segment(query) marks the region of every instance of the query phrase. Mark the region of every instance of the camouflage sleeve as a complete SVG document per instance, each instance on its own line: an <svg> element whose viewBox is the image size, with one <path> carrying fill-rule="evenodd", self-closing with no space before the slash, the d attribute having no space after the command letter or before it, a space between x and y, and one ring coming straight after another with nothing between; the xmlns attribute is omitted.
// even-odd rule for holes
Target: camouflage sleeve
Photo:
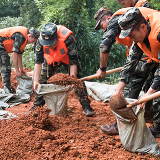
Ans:
<svg viewBox="0 0 160 160"><path fill-rule="evenodd" d="M35 50L35 63L39 64L37 63L43 63L44 61L44 55L43 51L43 47L40 43L38 38L36 45L35 46L34 52Z"/></svg>
<svg viewBox="0 0 160 160"><path fill-rule="evenodd" d="M77 50L76 43L72 34L65 40L65 43L68 50L68 53L70 65L78 65L78 54Z"/></svg>
<svg viewBox="0 0 160 160"><path fill-rule="evenodd" d="M125 83L129 83L129 80L131 75L135 69L137 65L143 54L143 52L136 43L133 42L132 46L131 47L129 52L129 56L128 56L125 64L121 72L120 79L120 81L123 81Z"/></svg>
<svg viewBox="0 0 160 160"><path fill-rule="evenodd" d="M102 43L100 44L100 48L99 46L101 52L105 53L109 53L113 44L116 40L116 36L120 33L121 30L118 24L118 19L120 15L117 15L110 19L108 26L102 38Z"/></svg>
<svg viewBox="0 0 160 160"><path fill-rule="evenodd" d="M14 33L11 37L13 40L13 45L12 52L18 52L16 53L21 54L24 53L20 51L20 49L22 45L25 41L25 37L20 33L16 32L18 33Z"/></svg>
<svg viewBox="0 0 160 160"><path fill-rule="evenodd" d="M155 76L152 84L151 87L153 89L158 91L160 90L160 67L158 67L158 69L156 70ZM158 34L157 39L160 42L160 33ZM158 57L160 57L160 51L158 52ZM160 59L160 58L159 58Z"/></svg>
<svg viewBox="0 0 160 160"><path fill-rule="evenodd" d="M151 86L152 89L159 91L160 89L160 67L158 67L158 70L157 68L156 72L153 82Z"/></svg>
<svg viewBox="0 0 160 160"><path fill-rule="evenodd" d="M150 3L148 2L144 2L141 7L152 8Z"/></svg>

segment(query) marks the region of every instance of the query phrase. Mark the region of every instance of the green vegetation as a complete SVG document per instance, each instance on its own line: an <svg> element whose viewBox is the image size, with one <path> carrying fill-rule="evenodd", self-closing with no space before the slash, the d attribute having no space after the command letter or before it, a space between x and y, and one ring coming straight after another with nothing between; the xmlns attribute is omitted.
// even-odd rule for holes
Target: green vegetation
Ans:
<svg viewBox="0 0 160 160"><path fill-rule="evenodd" d="M96 72L99 67L99 60L100 62L99 53L99 45L101 42L101 38L103 34L101 30L96 32L94 29L96 23L94 19L94 15L99 8L103 6L106 6L113 12L123 7L115 0L54 0L17 0L19 1L11 0L2 0L0 3L1 8L0 19L0 28L10 27L12 26L21 25L26 27L29 29L32 27L38 28L40 32L41 28L45 23L50 22L63 25L72 30L75 36L77 45L78 52L82 63L82 71L83 76L88 76L96 73ZM116 44L112 46L108 62L108 69L120 67L125 63L126 57L126 47L119 44ZM28 45L25 49L23 56L23 63L25 67L33 69L34 67L34 54L32 50L32 45ZM118 81L119 73L115 73L107 76L99 81L104 81L110 83L114 83ZM150 0L152 7L156 9L160 9L159 0Z"/></svg>

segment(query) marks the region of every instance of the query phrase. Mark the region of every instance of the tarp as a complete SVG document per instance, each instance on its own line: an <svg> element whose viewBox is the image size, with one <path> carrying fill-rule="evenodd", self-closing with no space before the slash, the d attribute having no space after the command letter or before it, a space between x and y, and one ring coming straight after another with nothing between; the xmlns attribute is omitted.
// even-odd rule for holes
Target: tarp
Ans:
<svg viewBox="0 0 160 160"><path fill-rule="evenodd" d="M11 117L11 114L12 113L7 112L6 114L6 110L5 113L3 110L13 106L15 106L19 104L29 102L30 100L30 96L33 92L32 88L33 84L33 81L31 76L28 76L22 73L21 77L16 77L18 85L16 90L16 94L12 94L10 93L9 92L8 88L4 87L4 89L0 89L0 109L1 111L0 116L1 114L0 118L3 119L4 119L3 116L7 114L10 115L6 118L12 117L16 117L13 115Z"/></svg>

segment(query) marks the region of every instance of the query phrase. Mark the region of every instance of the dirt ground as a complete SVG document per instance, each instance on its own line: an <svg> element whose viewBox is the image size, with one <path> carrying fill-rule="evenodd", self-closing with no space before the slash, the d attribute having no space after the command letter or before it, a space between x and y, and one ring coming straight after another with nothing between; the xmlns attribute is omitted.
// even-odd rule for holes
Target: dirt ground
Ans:
<svg viewBox="0 0 160 160"><path fill-rule="evenodd" d="M66 160L80 160L78 159L87 160L104 160L109 159L122 160L130 160L134 159L139 160L155 160L159 159L158 157L150 154L142 155L139 153L132 153L124 149L120 139L119 135L115 136L111 136L107 135L101 131L100 126L104 124L109 124L114 123L116 119L111 110L108 103L103 103L99 101L94 100L90 98L92 107L96 114L94 117L87 117L83 115L82 108L73 90L68 96L67 104L68 106L68 116L64 117L55 115L50 116L49 111L46 107L42 108L38 108L27 115L24 115L33 105L35 94L34 92L31 96L31 99L29 103L21 104L20 105L8 108L7 111L8 111L18 116L19 117L8 120L0 120L0 155L1 159L5 160L16 159L38 160L42 159L49 160L55 159ZM11 82L12 80L12 86L16 89L17 85L15 76L12 72ZM0 88L4 88L3 87L2 83L0 79ZM160 143L160 138L155 139ZM147 124L148 126L151 124Z"/></svg>

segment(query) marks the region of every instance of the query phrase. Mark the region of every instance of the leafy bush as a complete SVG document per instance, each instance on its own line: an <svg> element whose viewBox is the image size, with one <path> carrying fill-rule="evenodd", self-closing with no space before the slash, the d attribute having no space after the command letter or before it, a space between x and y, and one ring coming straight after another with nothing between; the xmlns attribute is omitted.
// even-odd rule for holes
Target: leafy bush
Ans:
<svg viewBox="0 0 160 160"><path fill-rule="evenodd" d="M17 18L5 17L0 19L1 23L0 24L0 28L3 28L18 25L22 25L28 28L33 27L37 28L40 30L43 25L48 22L52 22L57 24L63 25L73 31L76 40L78 53L79 53L79 57L82 63L82 76L88 76L96 73L99 67L100 60L99 49L99 45L101 42L101 38L103 34L102 31L95 31L94 28L96 23L94 19L94 16L98 9L106 5L112 12L114 12L123 7L115 0L66 0L33 0L17 0L20 11L20 16ZM126 57L126 47L119 44L115 45L114 43L111 50L108 61L108 68L109 70L113 68L121 67L125 63ZM25 49L23 56L23 62L24 66L33 69L34 67L34 54L31 49L31 45L28 45ZM107 76L99 81L104 81L109 83L113 83L117 82L119 77L119 73L115 73ZM160 9L160 5L159 0L150 0L151 5L155 9ZM3 6L9 2L13 2L13 0L6 1L2 0L0 3Z"/></svg>

